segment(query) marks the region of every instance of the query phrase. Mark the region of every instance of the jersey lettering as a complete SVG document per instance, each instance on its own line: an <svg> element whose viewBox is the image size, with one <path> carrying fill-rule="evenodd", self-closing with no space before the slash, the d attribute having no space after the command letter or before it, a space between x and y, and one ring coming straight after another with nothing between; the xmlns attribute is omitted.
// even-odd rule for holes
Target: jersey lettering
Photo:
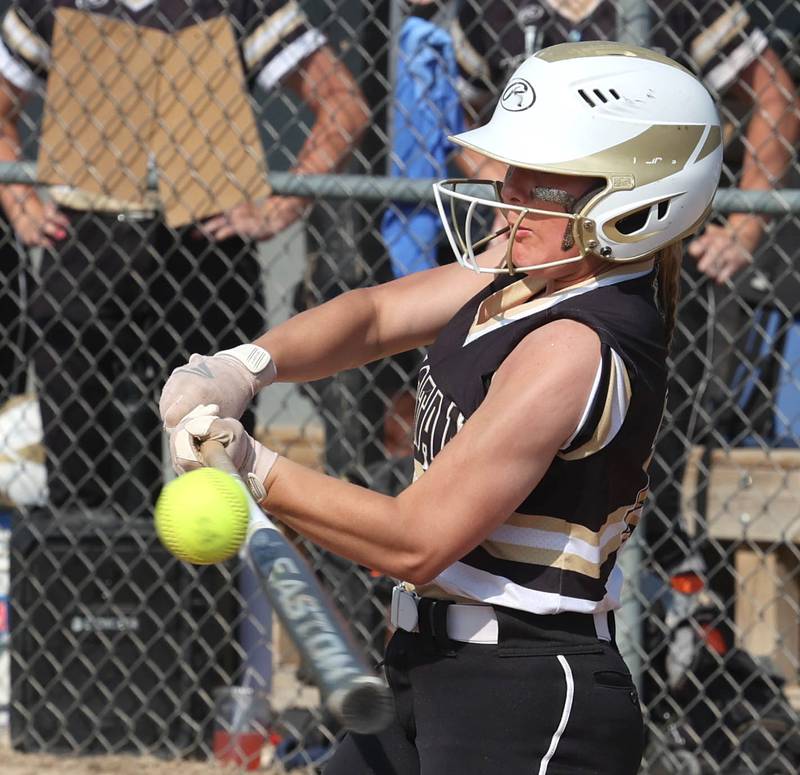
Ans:
<svg viewBox="0 0 800 775"><path fill-rule="evenodd" d="M414 436L415 458L426 470L433 458L458 431L463 425L464 417L456 404L439 389L431 373L430 365L426 363L420 368L415 415L415 425Z"/></svg>

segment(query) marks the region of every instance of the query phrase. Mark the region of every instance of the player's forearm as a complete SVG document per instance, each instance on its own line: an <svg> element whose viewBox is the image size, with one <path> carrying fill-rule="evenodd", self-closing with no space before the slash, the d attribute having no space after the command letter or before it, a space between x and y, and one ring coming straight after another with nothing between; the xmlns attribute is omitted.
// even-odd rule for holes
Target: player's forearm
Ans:
<svg viewBox="0 0 800 775"><path fill-rule="evenodd" d="M321 103L314 102L315 114L314 121L309 134L302 146L296 162L291 171L299 175L328 174L336 172L347 159L366 128L369 113L365 103L353 83L353 89L342 89ZM284 197L284 206L292 206L298 218L311 200L302 196Z"/></svg>
<svg viewBox="0 0 800 775"><path fill-rule="evenodd" d="M267 511L277 516L282 522L324 548L391 577L423 582L418 573L431 541L416 525L411 515L405 513L396 499L306 468L280 457L267 478L267 495L262 504Z"/></svg>
<svg viewBox="0 0 800 775"><path fill-rule="evenodd" d="M465 271L455 264L423 271L385 283L351 291L321 305L299 314L261 336L255 343L270 352L276 368L279 381L293 382L314 380L391 355L430 344L463 303L491 281L491 276ZM500 245L497 252L505 247Z"/></svg>

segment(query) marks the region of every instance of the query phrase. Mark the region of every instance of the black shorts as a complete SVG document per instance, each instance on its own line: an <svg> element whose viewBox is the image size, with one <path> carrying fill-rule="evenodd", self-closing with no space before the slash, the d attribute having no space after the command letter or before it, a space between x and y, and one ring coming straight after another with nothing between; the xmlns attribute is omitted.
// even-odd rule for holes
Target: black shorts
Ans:
<svg viewBox="0 0 800 775"><path fill-rule="evenodd" d="M558 631L554 638L540 632L529 638L518 628L508 636L500 619L500 641L496 646L465 643L433 644L421 634L396 631L387 648L384 668L395 697L396 717L391 727L377 735L347 735L324 771L325 775L496 775L636 775L643 750L643 722L638 696L627 668L613 643ZM534 617L544 621L559 617Z"/></svg>

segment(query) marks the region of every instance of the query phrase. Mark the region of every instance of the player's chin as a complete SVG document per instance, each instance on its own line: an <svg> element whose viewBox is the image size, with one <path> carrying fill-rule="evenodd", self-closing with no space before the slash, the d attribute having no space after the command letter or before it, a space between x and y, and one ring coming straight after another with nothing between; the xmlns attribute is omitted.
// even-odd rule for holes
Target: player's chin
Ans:
<svg viewBox="0 0 800 775"><path fill-rule="evenodd" d="M539 266L547 263L553 259L540 255L538 251L534 252L521 250L516 250L511 253L512 264L517 270L522 272L536 270Z"/></svg>

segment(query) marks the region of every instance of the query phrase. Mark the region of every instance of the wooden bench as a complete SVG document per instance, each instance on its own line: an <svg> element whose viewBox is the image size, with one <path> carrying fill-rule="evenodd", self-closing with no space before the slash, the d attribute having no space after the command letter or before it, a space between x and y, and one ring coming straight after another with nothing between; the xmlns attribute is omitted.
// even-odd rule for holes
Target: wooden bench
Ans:
<svg viewBox="0 0 800 775"><path fill-rule="evenodd" d="M797 685L800 669L800 449L763 449L737 448L729 450L716 449L711 452L709 470L703 464L703 448L697 447L691 453L684 478L683 507L690 533L696 533L700 524L695 501L698 484L709 473L705 529L708 536L718 541L733 542L736 584L735 603L735 627L738 643L754 655L769 656L791 685Z"/></svg>

